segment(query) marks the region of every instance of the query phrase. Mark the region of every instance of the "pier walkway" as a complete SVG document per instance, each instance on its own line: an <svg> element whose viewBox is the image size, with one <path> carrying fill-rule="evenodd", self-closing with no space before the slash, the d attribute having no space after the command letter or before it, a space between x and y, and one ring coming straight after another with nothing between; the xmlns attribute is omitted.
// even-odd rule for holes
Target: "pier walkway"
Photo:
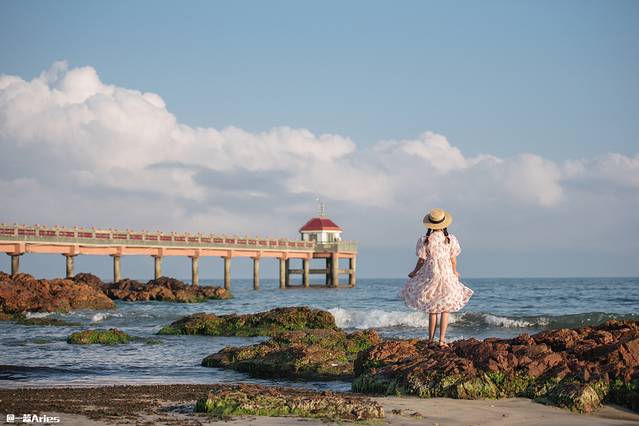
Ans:
<svg viewBox="0 0 639 426"><path fill-rule="evenodd" d="M279 288L291 287L291 274L302 274L302 286L310 288L310 274L319 274L325 276L325 286L338 287L340 274L348 275L348 285L352 287L356 285L356 269L357 243L348 241L319 242L257 237L204 234L172 233L73 227L74 228L0 224L0 253L11 255L11 275L19 273L21 256L28 253L62 254L66 259L66 277L72 277L74 273L74 258L79 255L107 255L113 258L113 282L121 281L121 257L129 255L144 255L153 257L155 279L161 276L162 259L167 256L186 256L192 259L192 281L195 286L199 284L199 258L214 256L224 258L224 288L231 289L231 260L235 257L250 257L253 261L253 287L257 290L260 285L260 259L265 258L279 259ZM311 259L325 259L325 269L310 269ZM301 268L291 269L291 260L302 260ZM348 259L348 268L339 268L339 259Z"/></svg>

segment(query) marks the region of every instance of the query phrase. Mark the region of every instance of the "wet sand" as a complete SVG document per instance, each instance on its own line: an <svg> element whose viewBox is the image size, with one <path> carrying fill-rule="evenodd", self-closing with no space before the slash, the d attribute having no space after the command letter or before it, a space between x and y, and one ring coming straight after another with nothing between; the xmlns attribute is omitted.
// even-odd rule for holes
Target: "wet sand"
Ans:
<svg viewBox="0 0 639 426"><path fill-rule="evenodd" d="M276 425L323 425L326 421L311 419L248 416L244 417L222 418L192 412L196 400L206 395L209 385L176 385L110 386L90 388L50 388L0 389L0 413L3 422L8 414L38 413L53 416L59 416L63 425L108 425L128 423L138 424L203 425L227 422L231 424ZM422 425L535 425L578 425L582 426L609 425L639 425L639 415L618 407L604 406L595 413L587 415L575 414L563 409L539 404L527 399L517 398L498 400L459 400L442 398L424 399L408 397L373 397L384 407L386 416L384 420L367 422L373 424Z"/></svg>

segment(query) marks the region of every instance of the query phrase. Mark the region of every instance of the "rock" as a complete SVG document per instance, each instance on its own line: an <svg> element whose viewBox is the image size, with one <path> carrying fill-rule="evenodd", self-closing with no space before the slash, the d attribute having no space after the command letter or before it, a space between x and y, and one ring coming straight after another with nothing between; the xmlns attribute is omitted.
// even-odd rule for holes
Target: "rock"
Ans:
<svg viewBox="0 0 639 426"><path fill-rule="evenodd" d="M184 317L161 329L158 334L228 336L272 336L283 331L306 329L336 329L335 320L330 312L304 307L286 307L273 309L269 311L252 314L232 314L219 316L211 313L198 313Z"/></svg>
<svg viewBox="0 0 639 426"><path fill-rule="evenodd" d="M15 319L14 315L12 314L7 314L3 312L0 311L0 321L11 321Z"/></svg>
<svg viewBox="0 0 639 426"><path fill-rule="evenodd" d="M299 389L267 387L254 385L240 384L238 385L213 385L207 396L197 401L195 411L213 414L219 416L244 416L249 415L272 416L280 417L285 416L320 418L335 422L344 421L362 421L384 418L384 410L380 404L370 399L347 394L334 393L329 391L318 392Z"/></svg>
<svg viewBox="0 0 639 426"><path fill-rule="evenodd" d="M373 329L347 334L340 330L328 329L307 329L284 332L275 336L269 340L255 345L240 347L228 347L205 358L202 362L202 366L225 368L245 372L254 377L269 378L280 378L284 377L302 380L332 380L349 379L353 377L353 362L359 352L379 342L379 337Z"/></svg>
<svg viewBox="0 0 639 426"><path fill-rule="evenodd" d="M24 312L66 312L81 309L114 309L115 305L103 292L87 284L66 279L38 280L28 274L21 273L12 278L7 274L0 272L0 311L6 314L18 314Z"/></svg>
<svg viewBox="0 0 639 426"><path fill-rule="evenodd" d="M352 386L353 391L389 394L410 394L422 397L447 397L468 399L524 396L580 412L591 412L603 402L610 401L637 410L639 405L639 323L635 321L609 321L598 326L575 329L548 330L532 336L522 335L512 339L470 339L455 341L448 349L429 346L426 341L412 340L390 340L379 343L360 353L355 361L354 369L356 376Z"/></svg>
<svg viewBox="0 0 639 426"><path fill-rule="evenodd" d="M118 329L113 328L106 330L88 330L72 333L67 339L67 343L72 344L80 344L84 345L89 344L115 345L128 343L132 339L128 334Z"/></svg>
<svg viewBox="0 0 639 426"><path fill-rule="evenodd" d="M639 379L635 379L630 381L624 381L618 378L609 384L609 392L606 397L606 401L614 403L629 408L634 411L639 412Z"/></svg>
<svg viewBox="0 0 639 426"><path fill-rule="evenodd" d="M104 286L104 282L97 276L90 273L78 273L71 279L77 283L83 283L100 290L102 290Z"/></svg>
<svg viewBox="0 0 639 426"><path fill-rule="evenodd" d="M111 299L129 301L147 301L152 300L173 302L190 303L202 302L208 299L228 299L232 297L230 292L224 288L211 286L193 286L173 278L163 277L156 280L152 280L144 284L138 281L129 279L124 279L117 282L103 285L104 291Z"/></svg>
<svg viewBox="0 0 639 426"><path fill-rule="evenodd" d="M552 404L563 408L567 408L573 411L583 413L588 413L601 406L602 398L591 385L582 383L561 382L551 390L546 397L541 399L541 402L548 402Z"/></svg>
<svg viewBox="0 0 639 426"><path fill-rule="evenodd" d="M81 325L80 323L72 322L67 321L55 318L33 318L19 317L16 321L19 325L40 326L77 326Z"/></svg>

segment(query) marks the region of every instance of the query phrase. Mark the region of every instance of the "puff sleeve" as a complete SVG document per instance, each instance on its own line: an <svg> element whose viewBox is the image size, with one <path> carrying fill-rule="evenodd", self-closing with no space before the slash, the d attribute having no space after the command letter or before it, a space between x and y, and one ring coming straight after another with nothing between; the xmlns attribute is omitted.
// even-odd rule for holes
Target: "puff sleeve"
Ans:
<svg viewBox="0 0 639 426"><path fill-rule="evenodd" d="M450 253L451 257L457 257L461 252L461 248L459 243L456 237L452 235L450 237Z"/></svg>
<svg viewBox="0 0 639 426"><path fill-rule="evenodd" d="M424 245L424 237L420 237L417 242L416 247L416 255L421 259L426 259L426 248Z"/></svg>

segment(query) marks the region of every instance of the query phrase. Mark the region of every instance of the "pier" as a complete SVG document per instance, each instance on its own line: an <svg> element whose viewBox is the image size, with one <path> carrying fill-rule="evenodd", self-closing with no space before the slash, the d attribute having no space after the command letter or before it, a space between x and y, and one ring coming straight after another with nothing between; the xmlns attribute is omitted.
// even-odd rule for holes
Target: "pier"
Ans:
<svg viewBox="0 0 639 426"><path fill-rule="evenodd" d="M152 257L154 276L157 280L162 275L162 259L167 256L185 256L191 258L191 275L193 285L199 285L199 274L200 258L221 257L224 262L224 288L231 290L231 261L237 257L250 257L253 261L253 289L260 289L260 261L272 258L279 261L279 287L283 289L294 286L290 275L301 275L301 287L311 287L310 276L314 274L323 276L323 286L340 288L340 275L348 275L348 281L343 286L354 287L356 283L357 244L352 241L341 241L341 228L327 218L320 216L310 220L300 230L301 240L226 235L154 232L74 227L12 225L0 224L0 253L5 253L11 257L11 276L20 273L20 258L27 253L59 254L65 257L66 278L74 276L74 258L81 255L99 255L113 257L113 282L122 280L121 258L132 254ZM322 259L325 268L310 268L311 259ZM348 268L340 268L340 259L348 259ZM294 261L301 262L301 268L292 268Z"/></svg>

